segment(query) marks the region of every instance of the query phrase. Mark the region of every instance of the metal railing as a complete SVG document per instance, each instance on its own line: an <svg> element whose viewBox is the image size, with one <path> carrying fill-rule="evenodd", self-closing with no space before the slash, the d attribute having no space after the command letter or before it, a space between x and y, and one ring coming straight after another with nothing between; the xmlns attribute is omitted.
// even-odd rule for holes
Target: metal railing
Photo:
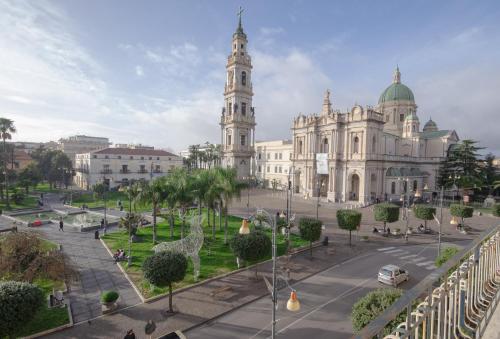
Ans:
<svg viewBox="0 0 500 339"><path fill-rule="evenodd" d="M500 226L495 226L486 232L411 289L406 292L390 307L381 315L366 326L354 338L365 338L382 337L387 339L408 338L480 338L484 331L500 299ZM383 336L384 328L402 312L406 312L406 321L400 324L387 336ZM448 274L451 269L453 273ZM412 307L417 303L416 308Z"/></svg>

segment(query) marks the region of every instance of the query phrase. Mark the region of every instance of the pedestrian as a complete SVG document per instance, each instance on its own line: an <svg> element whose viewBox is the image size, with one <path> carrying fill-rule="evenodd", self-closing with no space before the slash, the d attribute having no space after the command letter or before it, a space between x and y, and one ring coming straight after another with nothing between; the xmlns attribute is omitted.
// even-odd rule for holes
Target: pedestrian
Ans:
<svg viewBox="0 0 500 339"><path fill-rule="evenodd" d="M107 220L104 224L103 231L104 234L106 234L107 230Z"/></svg>
<svg viewBox="0 0 500 339"><path fill-rule="evenodd" d="M387 227L387 234L390 235L391 233L391 231L389 227Z"/></svg>
<svg viewBox="0 0 500 339"><path fill-rule="evenodd" d="M96 240L100 239L99 238L99 230L96 230L94 234Z"/></svg>
<svg viewBox="0 0 500 339"><path fill-rule="evenodd" d="M59 231L63 231L64 232L63 228L64 226L63 220L61 216L59 223Z"/></svg>
<svg viewBox="0 0 500 339"><path fill-rule="evenodd" d="M136 337L134 332L131 328L130 331L129 329L124 337L124 339L135 339Z"/></svg>
<svg viewBox="0 0 500 339"><path fill-rule="evenodd" d="M101 229L104 228L104 224L105 224L104 218L102 218L100 223L100 227Z"/></svg>

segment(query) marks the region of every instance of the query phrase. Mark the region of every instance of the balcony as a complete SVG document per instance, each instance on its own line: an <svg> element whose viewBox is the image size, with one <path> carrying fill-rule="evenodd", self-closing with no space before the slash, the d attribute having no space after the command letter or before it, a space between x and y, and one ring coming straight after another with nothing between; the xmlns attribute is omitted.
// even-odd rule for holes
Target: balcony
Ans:
<svg viewBox="0 0 500 339"><path fill-rule="evenodd" d="M119 173L122 174L127 174L131 173L131 171L127 169L120 169Z"/></svg>
<svg viewBox="0 0 500 339"><path fill-rule="evenodd" d="M113 171L110 169L102 169L100 172L100 174L112 174Z"/></svg>
<svg viewBox="0 0 500 339"><path fill-rule="evenodd" d="M143 174L150 173L145 169L140 169L138 172L138 173Z"/></svg>

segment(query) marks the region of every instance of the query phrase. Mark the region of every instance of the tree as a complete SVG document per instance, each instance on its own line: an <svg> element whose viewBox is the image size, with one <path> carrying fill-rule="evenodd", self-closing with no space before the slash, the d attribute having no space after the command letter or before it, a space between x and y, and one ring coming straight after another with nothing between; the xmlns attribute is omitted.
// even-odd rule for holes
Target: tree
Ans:
<svg viewBox="0 0 500 339"><path fill-rule="evenodd" d="M147 205L151 203L153 210L152 214L153 218L153 223L152 227L153 231L153 243L156 244L157 242L157 217L158 211L166 197L164 189L164 182L163 178L158 178L151 181L147 184L143 186L139 194L138 199L139 203L143 205Z"/></svg>
<svg viewBox="0 0 500 339"><path fill-rule="evenodd" d="M170 238L173 239L174 235L174 214L176 210L176 206L177 202L175 193L176 191L172 176L166 176L163 182L163 191L165 196L165 200L167 211L170 229Z"/></svg>
<svg viewBox="0 0 500 339"><path fill-rule="evenodd" d="M41 180L41 175L37 166L35 162L31 162L24 168L19 172L18 182L21 187L25 188L27 195L29 192L29 187L31 187L36 188L36 187Z"/></svg>
<svg viewBox="0 0 500 339"><path fill-rule="evenodd" d="M353 306L351 316L353 328L355 332L358 332L392 305L402 294L402 290L391 288L385 288L383 289L378 289L370 292L356 302ZM400 323L405 321L406 311L403 311L384 328L383 336L387 335Z"/></svg>
<svg viewBox="0 0 500 339"><path fill-rule="evenodd" d="M492 209L493 211L493 215L497 217L500 217L500 204L497 204L493 205Z"/></svg>
<svg viewBox="0 0 500 339"><path fill-rule="evenodd" d="M13 281L8 281L4 282L0 282L0 334L12 337L19 331L31 320L42 307L45 302L44 293L40 288L29 283Z"/></svg>
<svg viewBox="0 0 500 339"><path fill-rule="evenodd" d="M217 168L217 174L219 182L221 195L220 200L224 214L224 244L227 244L228 228L228 207L234 198L240 199L241 195L241 190L246 187L246 184L238 181L236 169L232 168Z"/></svg>
<svg viewBox="0 0 500 339"><path fill-rule="evenodd" d="M174 196L175 201L180 213L182 219L181 230L181 238L184 238L185 233L186 215L188 209L193 202L192 183L192 178L186 170L181 168L176 168L178 169L173 170L170 176L173 187L174 188L172 192Z"/></svg>
<svg viewBox="0 0 500 339"><path fill-rule="evenodd" d="M464 218L469 218L473 216L473 211L474 211L473 207L457 204L451 204L450 207L450 214L455 217L460 217L461 219L461 225L464 225Z"/></svg>
<svg viewBox="0 0 500 339"><path fill-rule="evenodd" d="M11 198L14 203L18 205L22 204L22 203L25 198L25 194L21 191L16 188L14 188L11 194Z"/></svg>
<svg viewBox="0 0 500 339"><path fill-rule="evenodd" d="M349 244L351 247L351 232L359 228L361 221L362 215L359 211L342 209L337 211L336 215L339 227L342 229L349 231Z"/></svg>
<svg viewBox="0 0 500 339"><path fill-rule="evenodd" d="M438 186L448 188L455 184L458 187L462 187L471 188L482 183L482 179L481 169L478 151L484 148L476 146L477 142L472 140L466 139L455 145L450 149L446 158L441 164L438 177Z"/></svg>
<svg viewBox="0 0 500 339"><path fill-rule="evenodd" d="M374 216L376 221L380 221L384 222L384 233L386 229L386 223L391 223L397 221L399 218L399 207L396 205L388 203L379 203L381 204L376 204L374 208Z"/></svg>
<svg viewBox="0 0 500 339"><path fill-rule="evenodd" d="M61 151L56 151L52 159L50 174L51 179L55 182L60 182L60 189L63 185L67 188L70 182L72 170L72 163L70 158L66 154Z"/></svg>
<svg viewBox="0 0 500 339"><path fill-rule="evenodd" d="M212 236L213 240L215 240L216 234L216 221L215 217L216 211L216 206L219 205L219 228L222 229L222 217L220 212L220 206L222 202L222 194L224 190L224 184L223 177L219 175L218 169L209 169L206 175L208 179L209 185L207 190L204 196L204 200L207 206L207 217L209 220L209 215L208 210L213 209Z"/></svg>
<svg viewBox="0 0 500 339"><path fill-rule="evenodd" d="M495 182L498 176L496 172L496 168L493 163L494 159L495 161L495 156L491 153L489 153L485 156L484 161L482 175L483 173L483 182L486 187L487 185L488 195L492 195L494 190Z"/></svg>
<svg viewBox="0 0 500 339"><path fill-rule="evenodd" d="M245 261L255 261L263 259L270 255L272 244L271 240L268 235L264 232L259 230L254 230L247 234L237 234L232 238L230 242L230 246L232 250L236 257ZM257 265L255 268L255 275L257 278Z"/></svg>
<svg viewBox="0 0 500 339"><path fill-rule="evenodd" d="M421 204L416 204L413 209L415 216L419 219L425 220L424 221L424 226L426 230L427 228L427 221L429 220L433 220L436 213L436 208L427 205Z"/></svg>
<svg viewBox="0 0 500 339"><path fill-rule="evenodd" d="M8 162L7 148L6 141L12 139L12 134L16 132L16 127L15 129L14 122L10 119L0 117L0 135L2 139L3 143L3 167L5 172L7 172L8 166L7 164ZM8 183L8 175L4 177L5 183L5 187L6 207L10 209L8 189L9 188Z"/></svg>
<svg viewBox="0 0 500 339"><path fill-rule="evenodd" d="M312 243L320 239L322 230L322 223L320 220L309 218L301 218L299 221L299 230L301 238L305 240L310 242L310 253L311 259L313 254L312 251Z"/></svg>
<svg viewBox="0 0 500 339"><path fill-rule="evenodd" d="M198 213L201 217L202 209L202 205L205 201L207 192L213 183L211 172L206 170L199 170L194 172L191 178L191 187L193 195L196 199L198 206ZM209 209L207 209L207 218L208 224L210 224Z"/></svg>
<svg viewBox="0 0 500 339"><path fill-rule="evenodd" d="M171 252L167 251L157 253L149 257L144 261L143 266L144 277L153 285L160 287L169 287L169 312L173 314L172 299L172 285L174 282L178 282L184 279L188 264L186 257L182 254L177 252Z"/></svg>

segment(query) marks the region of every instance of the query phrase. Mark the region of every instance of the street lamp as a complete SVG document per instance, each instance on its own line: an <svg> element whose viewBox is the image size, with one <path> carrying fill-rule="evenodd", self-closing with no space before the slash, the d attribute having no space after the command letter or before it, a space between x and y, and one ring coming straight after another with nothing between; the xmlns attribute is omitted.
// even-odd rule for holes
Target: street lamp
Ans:
<svg viewBox="0 0 500 339"><path fill-rule="evenodd" d="M409 222L409 179L407 176L406 178L398 177L398 180L404 180L405 184L405 190L404 195L399 199L403 202L403 206L405 213L404 215L406 220L406 230L405 234L408 234ZM405 202L406 199L406 204Z"/></svg>
<svg viewBox="0 0 500 339"><path fill-rule="evenodd" d="M277 222L276 217L271 216L267 211L263 209L259 209L256 214L264 214L270 222L272 230L272 284L271 286L265 277L263 277L270 292L273 305L272 310L272 332L271 338L274 339L276 336L276 323L277 295L277 252L276 254L277 246L276 238L277 228ZM288 283L287 279L283 279L291 290L291 294L289 299L287 302L287 310L295 312L300 310L300 304L297 298L296 292Z"/></svg>
<svg viewBox="0 0 500 339"><path fill-rule="evenodd" d="M250 233L250 229L248 225L248 219L243 219L242 222L241 226L239 230L239 234L245 235Z"/></svg>

